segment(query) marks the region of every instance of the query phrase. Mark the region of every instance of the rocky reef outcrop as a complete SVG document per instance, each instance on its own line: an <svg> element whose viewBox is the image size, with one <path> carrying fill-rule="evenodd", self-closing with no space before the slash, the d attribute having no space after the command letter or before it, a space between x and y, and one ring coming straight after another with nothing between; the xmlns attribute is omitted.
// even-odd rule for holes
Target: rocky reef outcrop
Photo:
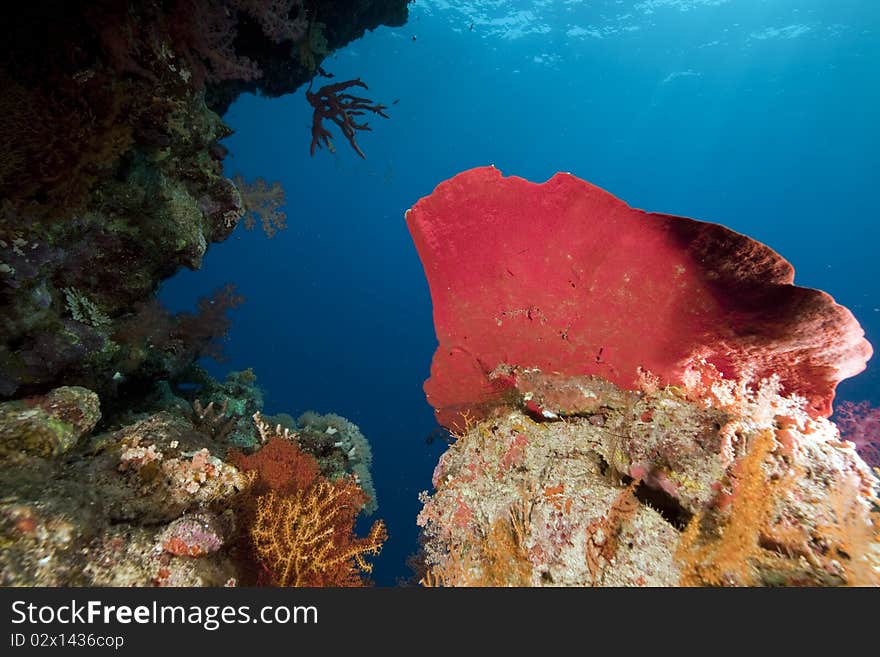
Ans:
<svg viewBox="0 0 880 657"><path fill-rule="evenodd" d="M167 383L160 383L144 407L130 412L116 428L94 431L100 417L98 396L84 388L62 387L43 395L0 403L0 484L5 492L0 503L0 583L9 586L216 586L257 583L262 573L251 535L254 524L253 507L258 497L254 473L267 462L262 452L270 439L314 463L314 477L322 477L326 487L347 486L356 503L343 505L350 519L376 501L363 492L359 481L370 478L362 463L350 457L350 448L317 445L312 425L299 432L274 429L261 419L262 395L250 371L232 373L221 383L202 373L198 396L174 391ZM345 540L349 545L352 526L338 536L322 537L329 547ZM277 475L285 486L295 475L276 464ZM350 581L359 581L349 571L353 566L343 559L341 567Z"/></svg>
<svg viewBox="0 0 880 657"><path fill-rule="evenodd" d="M563 173L536 185L486 167L461 173L418 202L406 217L431 287L438 342L425 392L440 421L456 438L434 471L434 494L424 493L422 514L425 568L422 583L449 585L735 585L875 585L880 583L880 514L877 477L828 418L838 381L861 372L872 352L855 317L825 293L795 286L792 266L768 247L719 225L635 210L601 189Z"/></svg>
<svg viewBox="0 0 880 657"><path fill-rule="evenodd" d="M771 387L726 403L675 387L628 391L590 377L564 382L578 387L588 402L574 413L549 420L530 411L525 400L495 417L470 424L441 458L433 477L435 492L425 496L419 523L423 528L429 577L445 585L711 586L874 585L880 583L880 519L876 496L877 480L850 443L841 442L836 427L826 419L812 419Z"/></svg>

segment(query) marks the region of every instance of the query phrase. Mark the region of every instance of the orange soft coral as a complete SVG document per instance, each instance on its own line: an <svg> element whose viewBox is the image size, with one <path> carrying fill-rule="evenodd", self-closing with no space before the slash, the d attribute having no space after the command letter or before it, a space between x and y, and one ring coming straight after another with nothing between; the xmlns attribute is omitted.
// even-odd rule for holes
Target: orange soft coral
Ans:
<svg viewBox="0 0 880 657"><path fill-rule="evenodd" d="M241 470L257 472L254 484L255 492L262 493L268 490L287 493L305 489L312 485L320 473L318 463L315 457L300 450L298 446L292 441L276 435L271 437L261 449L252 455L246 455L237 450L230 450L229 461Z"/></svg>

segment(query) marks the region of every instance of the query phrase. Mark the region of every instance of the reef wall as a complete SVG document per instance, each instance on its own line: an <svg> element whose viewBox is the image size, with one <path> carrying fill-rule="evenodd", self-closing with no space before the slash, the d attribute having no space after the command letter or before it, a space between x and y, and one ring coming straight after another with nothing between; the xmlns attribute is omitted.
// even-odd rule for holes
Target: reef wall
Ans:
<svg viewBox="0 0 880 657"><path fill-rule="evenodd" d="M0 46L0 396L0 552L0 582L4 585L362 585L386 534L381 520L361 539L353 531L357 514L376 510L368 442L353 423L337 416L312 415L300 424L284 416L270 423L260 415L263 399L251 371L230 374L225 382L217 382L195 365L200 356L217 356L230 321L226 313L243 301L229 285L201 301L196 312L171 315L154 298L159 284L183 267L198 269L210 244L225 240L243 218L246 228L260 221L269 235L285 224L281 187L229 178L222 165L228 151L220 142L232 132L220 115L244 91L273 96L289 93L323 73L321 63L332 52L380 25L402 25L407 19L407 0L138 0L5 3L0 14L6 32ZM284 540L286 525L313 529L311 541Z"/></svg>
<svg viewBox="0 0 880 657"><path fill-rule="evenodd" d="M61 2L39 1L3 5L0 20L12 28L0 46L0 318L0 399L42 393L61 385L82 385L99 393L103 399L149 387L156 378L174 378L199 356L213 353L228 324L224 312L241 302L231 289L218 290L195 314L170 318L153 300L159 283L182 267L198 269L209 244L225 240L245 213L261 212L223 171L224 146L219 142L232 132L220 116L242 91L276 95L293 91L316 76L325 57L369 29L406 22L406 0L330 2L215 0ZM284 217L260 217L268 227Z"/></svg>

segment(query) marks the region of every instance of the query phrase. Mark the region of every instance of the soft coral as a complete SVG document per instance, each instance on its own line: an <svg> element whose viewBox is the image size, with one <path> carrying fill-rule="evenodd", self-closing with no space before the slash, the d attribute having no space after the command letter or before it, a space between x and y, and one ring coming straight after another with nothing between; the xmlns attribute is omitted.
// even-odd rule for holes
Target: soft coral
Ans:
<svg viewBox="0 0 880 657"><path fill-rule="evenodd" d="M836 409L835 420L843 438L854 443L859 453L866 462L873 467L880 467L880 408L874 407L867 401L856 403L845 401Z"/></svg>

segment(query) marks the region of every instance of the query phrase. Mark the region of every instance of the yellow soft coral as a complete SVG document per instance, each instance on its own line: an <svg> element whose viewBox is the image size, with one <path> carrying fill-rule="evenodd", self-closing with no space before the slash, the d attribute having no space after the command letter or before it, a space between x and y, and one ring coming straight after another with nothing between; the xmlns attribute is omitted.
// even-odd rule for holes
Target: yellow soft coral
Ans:
<svg viewBox="0 0 880 657"><path fill-rule="evenodd" d="M257 498L256 515L250 531L257 556L271 574L272 583L281 586L348 586L362 584L361 573L369 573L373 568L363 557L368 554L377 554L388 535L382 521L375 521L367 538L356 538L353 533L354 519L363 504L364 494L351 480L343 479L331 482L321 478L317 483L304 490L285 496L272 492Z"/></svg>
<svg viewBox="0 0 880 657"><path fill-rule="evenodd" d="M764 430L755 436L747 454L738 465L736 492L733 497L730 512L725 522L709 528L709 518L701 513L692 519L681 538L676 556L682 565L681 583L685 585L755 585L755 561L761 557L760 542L761 531L768 523L773 507L774 493L770 489L781 484L769 482L763 473L762 464L775 445L773 430Z"/></svg>
<svg viewBox="0 0 880 657"><path fill-rule="evenodd" d="M775 457L779 458L779 447L774 430L767 429L757 433L752 439L747 453L734 468L735 488L728 508L710 510L696 515L682 534L676 555L682 567L681 583L687 585L831 584L876 585L880 582L880 520L861 496L861 474L854 471L842 471L828 488L829 502L826 512L807 520L792 521L777 505L788 496L800 496L795 483L803 475L793 468L780 477L764 467Z"/></svg>

